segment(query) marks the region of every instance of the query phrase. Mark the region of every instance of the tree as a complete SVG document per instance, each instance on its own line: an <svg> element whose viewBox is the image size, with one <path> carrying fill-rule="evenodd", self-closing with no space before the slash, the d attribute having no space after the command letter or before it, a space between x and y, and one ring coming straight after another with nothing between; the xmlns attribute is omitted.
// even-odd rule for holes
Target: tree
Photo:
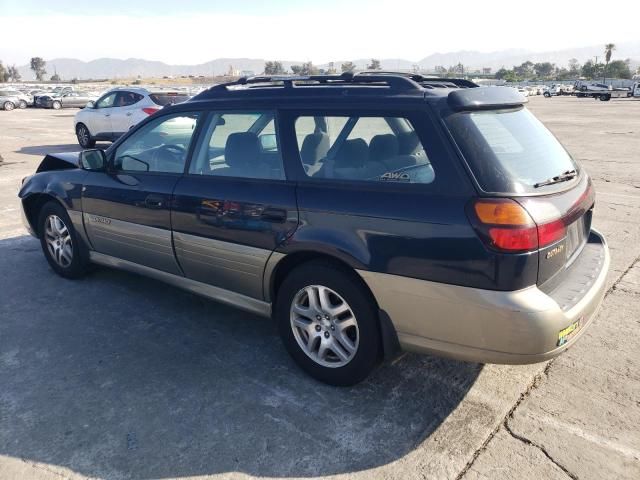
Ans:
<svg viewBox="0 0 640 480"><path fill-rule="evenodd" d="M588 79L593 79L598 77L600 73L601 68L601 64L595 64L592 60L588 60L581 68L581 76L582 76Z"/></svg>
<svg viewBox="0 0 640 480"><path fill-rule="evenodd" d="M30 68L35 73L37 81L42 81L46 73L47 73L45 69L46 63L41 57L33 57L30 61Z"/></svg>
<svg viewBox="0 0 640 480"><path fill-rule="evenodd" d="M341 65L341 70L344 74L346 72L350 73L354 72L356 67L354 63L349 61L350 62L346 62Z"/></svg>
<svg viewBox="0 0 640 480"><path fill-rule="evenodd" d="M607 43L609 44L605 44L605 51L604 49L605 57L605 66L604 75L606 76L611 58L613 52L616 48L615 44L611 43Z"/></svg>
<svg viewBox="0 0 640 480"><path fill-rule="evenodd" d="M608 77L612 78L629 79L632 77L632 73L630 67L629 68L630 58L624 61L620 60L616 60L609 63L607 69L607 73Z"/></svg>
<svg viewBox="0 0 640 480"><path fill-rule="evenodd" d="M292 65L291 68L292 72L296 75L306 76L318 74L319 71L317 67L313 65L311 61L303 63L302 65Z"/></svg>
<svg viewBox="0 0 640 480"><path fill-rule="evenodd" d="M496 79L500 79L501 80L506 78L510 73L512 74L513 72L503 67L502 68L497 71L496 70L495 77Z"/></svg>
<svg viewBox="0 0 640 480"><path fill-rule="evenodd" d="M2 62L0 60L0 82L7 82L9 78L8 72L7 71L4 66Z"/></svg>
<svg viewBox="0 0 640 480"><path fill-rule="evenodd" d="M531 61L527 61L518 66L514 66L513 70L515 75L524 79L532 77L534 73L534 65Z"/></svg>
<svg viewBox="0 0 640 480"><path fill-rule="evenodd" d="M61 77L56 73L50 77L50 81L54 82L58 82L61 81Z"/></svg>
<svg viewBox="0 0 640 480"><path fill-rule="evenodd" d="M281 62L279 61L266 61L265 64L264 73L267 75L276 75L283 74L286 72L285 71Z"/></svg>
<svg viewBox="0 0 640 480"><path fill-rule="evenodd" d="M367 67L368 70L381 70L381 64L380 60L372 58L371 61L371 62Z"/></svg>
<svg viewBox="0 0 640 480"><path fill-rule="evenodd" d="M580 76L581 66L577 59L573 58L569 60L569 67L568 71L570 76L572 77L576 77Z"/></svg>
<svg viewBox="0 0 640 480"><path fill-rule="evenodd" d="M555 69L555 65L549 62L538 63L534 64L533 68L535 72L537 77L544 79L550 77L553 73Z"/></svg>
<svg viewBox="0 0 640 480"><path fill-rule="evenodd" d="M21 75L15 65L13 65L8 67L6 71L7 71L8 77L14 82L19 82L21 79Z"/></svg>

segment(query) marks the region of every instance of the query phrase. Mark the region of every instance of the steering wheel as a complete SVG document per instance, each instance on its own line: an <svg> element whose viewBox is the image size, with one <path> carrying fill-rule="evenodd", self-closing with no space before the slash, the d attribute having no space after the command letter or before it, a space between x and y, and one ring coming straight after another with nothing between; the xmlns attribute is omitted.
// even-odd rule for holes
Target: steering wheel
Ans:
<svg viewBox="0 0 640 480"><path fill-rule="evenodd" d="M187 152L186 148L177 144L166 144L155 149L152 155L152 163L157 167L163 163L170 163L182 168Z"/></svg>

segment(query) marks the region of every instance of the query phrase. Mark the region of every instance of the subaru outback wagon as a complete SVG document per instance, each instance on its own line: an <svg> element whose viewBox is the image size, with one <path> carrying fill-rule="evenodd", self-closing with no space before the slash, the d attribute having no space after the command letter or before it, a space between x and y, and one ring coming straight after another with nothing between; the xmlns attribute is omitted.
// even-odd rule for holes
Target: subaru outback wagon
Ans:
<svg viewBox="0 0 640 480"><path fill-rule="evenodd" d="M298 364L313 377L330 384L347 385L363 380L379 362L402 349L470 361L513 364L538 362L556 356L577 340L592 320L604 294L609 255L605 239L591 227L595 193L589 176L544 126L525 108L526 99L511 88L483 88L464 80L446 80L391 73L365 73L353 75L296 77L255 77L212 87L183 104L166 107L140 123L108 149L46 155L35 175L24 180L20 193L26 226L39 240L51 268L63 277L77 278L93 264L125 269L154 278L259 315L275 317L284 345Z"/></svg>

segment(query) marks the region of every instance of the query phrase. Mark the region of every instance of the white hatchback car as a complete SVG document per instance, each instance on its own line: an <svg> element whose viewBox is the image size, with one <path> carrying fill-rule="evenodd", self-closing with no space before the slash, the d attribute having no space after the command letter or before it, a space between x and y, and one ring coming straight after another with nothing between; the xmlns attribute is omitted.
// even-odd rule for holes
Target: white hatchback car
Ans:
<svg viewBox="0 0 640 480"><path fill-rule="evenodd" d="M96 141L115 141L132 127L145 118L159 110L166 105L178 103L188 100L190 96L183 92L165 89L151 90L144 88L130 87L111 89L101 96L97 101L88 103L86 107L77 113L74 120L74 127L79 144L84 148L92 148Z"/></svg>

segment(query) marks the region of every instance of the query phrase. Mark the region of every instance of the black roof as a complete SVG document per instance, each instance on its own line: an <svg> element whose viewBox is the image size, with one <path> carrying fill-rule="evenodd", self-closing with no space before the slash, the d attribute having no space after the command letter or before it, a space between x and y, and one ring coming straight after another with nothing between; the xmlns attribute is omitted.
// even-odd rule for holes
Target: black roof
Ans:
<svg viewBox="0 0 640 480"><path fill-rule="evenodd" d="M356 73L344 73L340 75L320 75L298 76L283 75L244 77L234 81L216 85L195 96L188 102L212 100L255 100L268 99L289 100L314 98L345 100L359 98L414 98L448 98L449 105L454 109L495 107L504 104L522 104L527 100L513 89L498 89L494 92L479 92L490 89L481 88L473 82L465 79L428 77L419 74L379 71L368 71ZM455 92L461 92L455 95L449 95Z"/></svg>

